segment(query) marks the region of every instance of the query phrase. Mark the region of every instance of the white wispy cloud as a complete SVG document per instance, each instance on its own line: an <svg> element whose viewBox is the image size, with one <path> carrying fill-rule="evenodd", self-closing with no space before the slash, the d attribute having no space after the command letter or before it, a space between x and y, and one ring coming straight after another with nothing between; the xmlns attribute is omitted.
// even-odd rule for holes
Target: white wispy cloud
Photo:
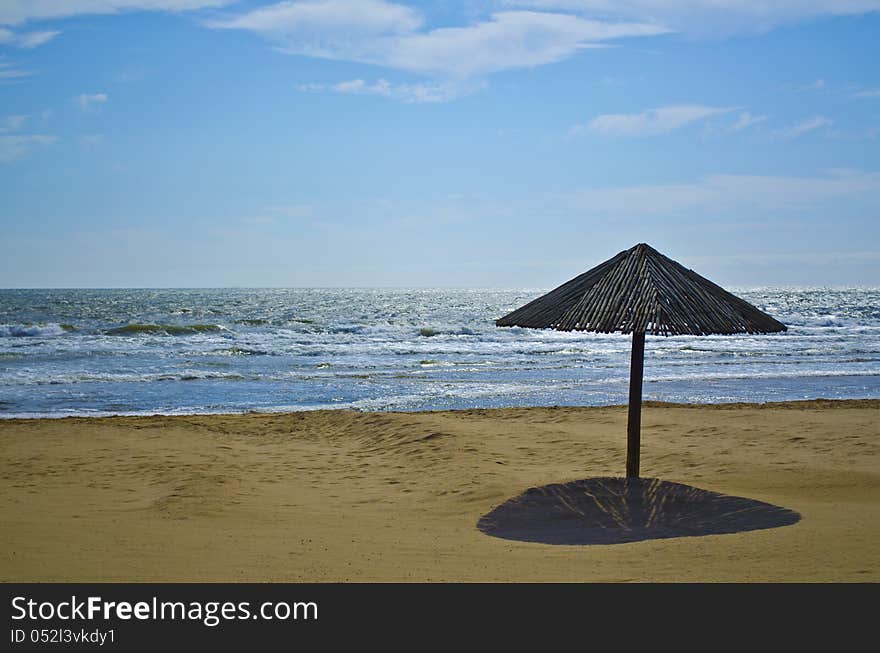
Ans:
<svg viewBox="0 0 880 653"><path fill-rule="evenodd" d="M816 115L793 124L777 131L776 135L785 138L796 138L805 134L825 127L829 127L834 124L833 120L824 116Z"/></svg>
<svg viewBox="0 0 880 653"><path fill-rule="evenodd" d="M657 35L668 31L654 25L639 23L610 23L584 19L573 15L520 11L496 13L488 20L464 27L449 27L403 36L395 40L382 62L393 67L420 73L460 77L483 75L514 68L530 68L564 60L587 48L604 47L608 41L620 38Z"/></svg>
<svg viewBox="0 0 880 653"><path fill-rule="evenodd" d="M24 32L16 32L6 28L0 27L0 45L6 45L26 49L31 49L47 43L61 32L51 30Z"/></svg>
<svg viewBox="0 0 880 653"><path fill-rule="evenodd" d="M623 77L612 75L606 75L601 76L600 82L605 86L614 87L619 87L626 86L630 83L629 79Z"/></svg>
<svg viewBox="0 0 880 653"><path fill-rule="evenodd" d="M333 90L344 93L352 93L359 94L364 93L371 94L388 95L392 86L384 79L380 79L376 84L372 85L366 84L361 78L353 80L342 82L333 86Z"/></svg>
<svg viewBox="0 0 880 653"><path fill-rule="evenodd" d="M29 115L9 115L0 117L0 133L18 132L22 129L29 118Z"/></svg>
<svg viewBox="0 0 880 653"><path fill-rule="evenodd" d="M63 18L85 14L110 14L131 11L161 11L180 12L226 5L235 0L3 0L0 4L0 24L16 25L31 21Z"/></svg>
<svg viewBox="0 0 880 653"><path fill-rule="evenodd" d="M807 84L788 84L782 88L791 89L798 91L808 91L828 93L853 99L863 99L876 98L880 97L880 88L872 87L866 87L856 84L836 84L830 83L823 79L819 79Z"/></svg>
<svg viewBox="0 0 880 653"><path fill-rule="evenodd" d="M768 117L764 115L754 115L747 111L744 111L739 114L735 123L729 127L729 131L737 132L744 130L757 124L766 121Z"/></svg>
<svg viewBox="0 0 880 653"><path fill-rule="evenodd" d="M575 126L572 131L576 133L587 130L604 135L617 136L639 136L664 134L711 117L733 111L733 107L716 107L693 104L658 107L632 114L604 114L595 118L586 125Z"/></svg>
<svg viewBox="0 0 880 653"><path fill-rule="evenodd" d="M47 146L57 141L57 137L48 135L32 134L0 134L0 164L5 164L10 163L22 157L31 149L38 146Z"/></svg>
<svg viewBox="0 0 880 653"><path fill-rule="evenodd" d="M827 90L828 86L827 82L823 79L817 79L812 82L795 86L795 90L800 91L822 91Z"/></svg>
<svg viewBox="0 0 880 653"><path fill-rule="evenodd" d="M39 146L48 146L57 140L56 136L41 134L28 134L22 133L32 117L26 114L16 114L14 115L0 116L0 164L8 164L22 157L30 150Z"/></svg>
<svg viewBox="0 0 880 653"><path fill-rule="evenodd" d="M116 83L132 83L140 81L145 77L145 70L134 68L126 69L120 72L113 78Z"/></svg>
<svg viewBox="0 0 880 653"><path fill-rule="evenodd" d="M428 28L422 15L412 8L383 0L301 0L297 2L282 2L205 23L216 29L237 29L250 31L275 43L282 51L293 54L374 64L421 74L452 78L486 75L503 70L537 66L563 60L589 47L602 47L613 39L661 34L669 30L647 23L595 21L571 14L527 11L509 11L492 14L488 19L454 27Z"/></svg>
<svg viewBox="0 0 880 653"><path fill-rule="evenodd" d="M569 11L592 17L645 21L666 26L677 31L700 35L726 35L740 33L762 33L781 26L829 16L856 15L880 11L880 0L632 0L503 0L506 6Z"/></svg>
<svg viewBox="0 0 880 653"><path fill-rule="evenodd" d="M880 97L880 88L872 87L866 87L856 84L832 84L823 79L818 79L810 83L794 85L790 84L783 87L787 89L792 89L796 91L804 91L823 92L855 99L875 98Z"/></svg>
<svg viewBox="0 0 880 653"><path fill-rule="evenodd" d="M311 83L299 85L298 90L305 92L330 92L357 95L372 95L401 101L407 103L433 103L449 101L474 90L478 85L467 85L456 83L418 83L414 84L400 83L395 84L381 78L371 83L359 78L332 84Z"/></svg>
<svg viewBox="0 0 880 653"><path fill-rule="evenodd" d="M250 11L227 18L208 21L207 25L218 28L241 29L281 37L311 34L319 38L324 33L338 33L380 35L411 32L422 26L424 20L419 13L408 7L380 0L300 0L296 1L286 1L259 7Z"/></svg>
<svg viewBox="0 0 880 653"><path fill-rule="evenodd" d="M820 176L806 177L716 174L704 177L693 183L651 185L582 189L569 196L569 202L575 208L591 215L614 218L656 217L678 215L691 211L705 212L710 215L731 214L744 210L753 213L757 211L779 211L810 208L823 202L853 199L880 207L880 173L851 170L835 170Z"/></svg>
<svg viewBox="0 0 880 653"><path fill-rule="evenodd" d="M57 36L60 32L56 30L44 30L42 31L37 31L21 33L18 36L18 46L27 49L35 48L49 42Z"/></svg>
<svg viewBox="0 0 880 653"><path fill-rule="evenodd" d="M88 94L84 93L76 96L73 99L74 104L83 111L90 111L96 108L96 106L107 102L109 96L105 93L100 93Z"/></svg>
<svg viewBox="0 0 880 653"><path fill-rule="evenodd" d="M12 63L0 58L0 82L7 80L18 80L29 76L32 74L30 71L22 70Z"/></svg>

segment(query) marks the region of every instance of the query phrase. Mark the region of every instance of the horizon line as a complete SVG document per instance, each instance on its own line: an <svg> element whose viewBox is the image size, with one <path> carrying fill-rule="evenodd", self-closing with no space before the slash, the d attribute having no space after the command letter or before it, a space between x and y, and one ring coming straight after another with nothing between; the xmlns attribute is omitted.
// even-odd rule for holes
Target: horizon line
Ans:
<svg viewBox="0 0 880 653"><path fill-rule="evenodd" d="M0 291L14 291L37 290L45 291L82 290L502 290L541 290L557 286L470 286L452 285L446 286L398 285L377 285L373 286L359 285L344 286L340 285L328 286L313 285L295 286L285 286L276 286L26 286L0 287ZM781 290L880 290L880 284L824 284L778 284L744 285L730 284L729 288L744 290L776 289Z"/></svg>

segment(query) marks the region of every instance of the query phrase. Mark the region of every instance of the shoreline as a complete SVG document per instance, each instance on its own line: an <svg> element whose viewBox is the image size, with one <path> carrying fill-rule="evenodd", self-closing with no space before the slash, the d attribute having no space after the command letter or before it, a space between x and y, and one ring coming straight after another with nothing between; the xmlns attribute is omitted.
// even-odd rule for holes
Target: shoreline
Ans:
<svg viewBox="0 0 880 653"><path fill-rule="evenodd" d="M880 535L880 400L815 400L754 404L670 404L646 401L643 412L642 475L780 506L802 516L798 523L765 530L592 546L538 544L490 537L475 527L482 516L527 489L583 479L623 475L626 440L625 406L488 408L410 412L327 410L249 414L11 419L0 421L0 518L6 526L0 534L0 581L60 581L444 582L741 581L880 581L876 542Z"/></svg>
<svg viewBox="0 0 880 653"><path fill-rule="evenodd" d="M299 410L258 411L250 410L238 412L148 413L114 413L95 415L39 415L31 417L5 416L0 412L0 424L21 422L71 420L98 420L119 418L214 417L267 416L292 415L303 413L330 412L348 412L360 414L392 414L407 415L468 412L473 411L493 411L567 408L588 410L601 409L626 408L627 404L584 405L540 405L458 408L446 408L406 411L398 410L363 410L355 408L330 408L326 407L306 408ZM689 403L646 400L642 402L642 407L663 408L681 408L722 410L726 408L768 408L851 407L880 408L880 398L847 398L835 399L818 397L820 398L783 401L759 402L735 402Z"/></svg>

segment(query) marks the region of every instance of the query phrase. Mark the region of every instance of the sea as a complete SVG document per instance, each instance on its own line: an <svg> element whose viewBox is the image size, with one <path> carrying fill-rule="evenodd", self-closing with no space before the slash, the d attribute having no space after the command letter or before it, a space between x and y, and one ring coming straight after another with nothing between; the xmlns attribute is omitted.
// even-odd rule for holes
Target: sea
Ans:
<svg viewBox="0 0 880 653"><path fill-rule="evenodd" d="M405 411L528 406L624 404L627 400L631 336L495 327L494 320L549 290L545 289L106 289L0 290L0 418L270 412L333 409L369 411ZM644 399L692 403L767 402L824 398L880 398L880 288L755 288L731 290L789 326L788 332L764 335L646 337Z"/></svg>

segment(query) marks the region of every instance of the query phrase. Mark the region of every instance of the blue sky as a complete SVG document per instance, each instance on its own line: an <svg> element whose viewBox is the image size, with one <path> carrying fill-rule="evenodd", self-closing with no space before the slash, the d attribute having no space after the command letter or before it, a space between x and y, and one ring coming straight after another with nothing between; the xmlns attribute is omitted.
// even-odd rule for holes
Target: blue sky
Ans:
<svg viewBox="0 0 880 653"><path fill-rule="evenodd" d="M880 0L517 0L406 2L371 0L228 1L220 0L0 0L0 287L223 286L554 286L638 242L646 242L723 285L880 285Z"/></svg>

